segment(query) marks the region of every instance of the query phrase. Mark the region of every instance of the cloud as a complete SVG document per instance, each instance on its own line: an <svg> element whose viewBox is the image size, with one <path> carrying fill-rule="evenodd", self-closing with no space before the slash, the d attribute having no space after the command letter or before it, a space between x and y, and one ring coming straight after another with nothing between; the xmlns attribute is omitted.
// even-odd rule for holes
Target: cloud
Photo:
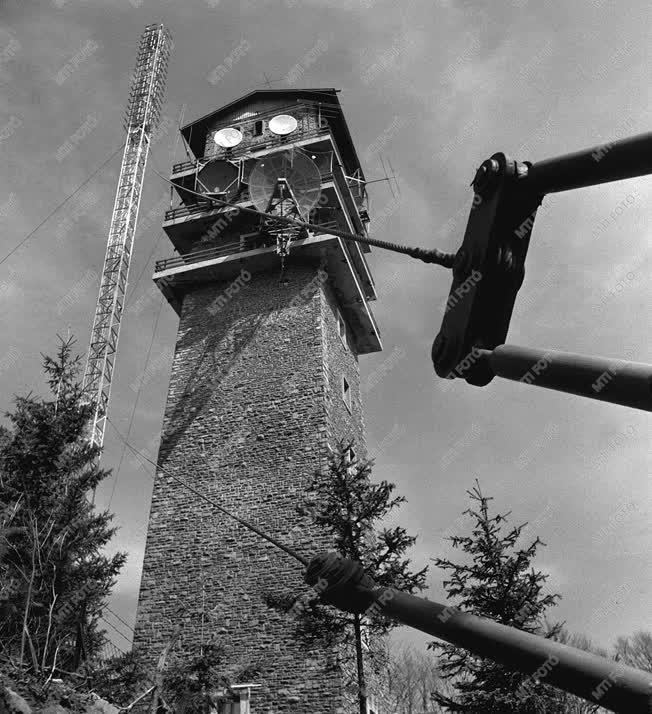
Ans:
<svg viewBox="0 0 652 714"><path fill-rule="evenodd" d="M185 102L189 120L246 93L261 80L261 70L282 78L322 37L328 48L304 71L298 86L336 86L368 177L378 173L377 151L390 158L401 181L401 199L395 206L384 184L370 185L372 229L380 239L453 251L461 242L471 202L469 183L478 164L497 150L521 159L537 160L610 140L626 120L638 131L649 125L645 61L648 6L640 0L624 8L613 4L488 3L455 1L392 3L387 0L220 3L191 0L157 8L175 38L167 96L173 120ZM534 519L551 503L550 515L536 527L548 545L541 567L552 573L561 592L581 587L582 597L568 597L557 610L570 622L590 627L584 611L601 606L595 589L604 579L604 561L619 569L613 580L650 572L640 553L650 551L650 539L636 519L619 524L618 540L628 545L619 560L617 543L607 542L598 552L591 540L591 523L606 523L624 493L639 494L650 467L649 426L641 413L497 379L484 389L436 378L429 358L430 345L439 327L451 281L448 271L375 249L368 257L380 297L373 306L387 351L360 359L363 382L399 347L406 353L365 396L369 446L391 443L380 453L376 474L394 481L410 501L404 510L407 525L420 532L419 558L442 553L442 536L466 506L465 490L477 475L488 492L518 520ZM37 14L26 4L4 8L6 30L0 33L0 127L12 132L0 144L5 170L0 178L0 217L3 256L122 143L121 118L141 27L151 21L151 4L69 0L60 7L45 1ZM631 347L639 361L652 362L652 351L643 326L648 322L649 219L652 180L645 178L547 197L535 225L525 277L510 329L509 342L617 357ZM56 303L101 266L117 177L119 157L87 185L97 200L80 204L77 196L0 267L1 328L22 358L0 374L0 389L6 409L15 390L41 388L39 351L53 351L56 332L72 328L84 353L94 306L93 288L88 287L57 316ZM134 608L152 478L126 454L112 503L124 528L115 543L133 553L115 597ZM154 300L124 319L111 408L117 424L126 432L136 397L130 386L142 370L159 303ZM160 431L168 374L162 367L143 386L130 440L153 453ZM131 276L135 298L146 292L152 268L146 264L160 231L155 220L136 240ZM633 597L626 617L604 619L593 634L606 643L647 616ZM215 87L205 78L244 36L252 48ZM176 338L177 316L164 304L154 343L171 348ZM149 173L140 217L159 204L168 189ZM640 436L592 463L627 420ZM73 136L91 113L99 120L60 162L56 150ZM115 467L121 460L122 444L110 434L103 463ZM168 138L152 152L159 171L171 162ZM68 62L74 69L60 85L52 79ZM558 426L555 440L540 441L550 423ZM157 258L172 252L166 238L154 252ZM112 482L99 493L99 503L109 503ZM518 455L529 449L527 467L518 469ZM455 454L442 469L441 459L454 445ZM78 55L90 40L99 49ZM473 424L483 436L467 439ZM441 574L431 573L435 593ZM624 211L617 207L636 191Z"/></svg>

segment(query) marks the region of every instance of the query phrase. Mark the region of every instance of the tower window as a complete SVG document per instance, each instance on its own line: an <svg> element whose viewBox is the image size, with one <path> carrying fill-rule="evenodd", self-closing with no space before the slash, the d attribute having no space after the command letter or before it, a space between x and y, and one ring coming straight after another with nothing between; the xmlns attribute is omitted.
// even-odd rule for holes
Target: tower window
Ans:
<svg viewBox="0 0 652 714"><path fill-rule="evenodd" d="M345 347L348 347L347 338L347 334L346 323L340 311L337 309L337 323L338 333Z"/></svg>
<svg viewBox="0 0 652 714"><path fill-rule="evenodd" d="M348 411L351 412L351 391L350 386L348 382L344 376L342 378L342 397L344 402L347 407Z"/></svg>
<svg viewBox="0 0 652 714"><path fill-rule="evenodd" d="M352 448L348 448L344 455L344 460L347 467L347 472L350 476L354 473L355 469L354 463L356 459L356 455L354 450Z"/></svg>
<svg viewBox="0 0 652 714"><path fill-rule="evenodd" d="M371 648L370 643L370 635L369 630L367 625L362 622L360 628L361 640L361 644L364 651L369 652ZM368 698L368 704L370 707L374 707L373 698L374 697L370 696ZM371 714L371 708L369 713Z"/></svg>
<svg viewBox="0 0 652 714"><path fill-rule="evenodd" d="M377 706L376 700L373 695L368 695L367 700L367 708L368 714L376 714L379 710Z"/></svg>
<svg viewBox="0 0 652 714"><path fill-rule="evenodd" d="M262 135L263 131L264 124L262 120L259 120L254 123L254 127L253 134L254 136L258 136Z"/></svg>

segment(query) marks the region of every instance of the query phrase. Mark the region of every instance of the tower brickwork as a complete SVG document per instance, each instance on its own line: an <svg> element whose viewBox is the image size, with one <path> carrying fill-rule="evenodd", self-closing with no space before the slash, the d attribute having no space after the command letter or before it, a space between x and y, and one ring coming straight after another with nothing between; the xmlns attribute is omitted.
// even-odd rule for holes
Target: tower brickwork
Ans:
<svg viewBox="0 0 652 714"><path fill-rule="evenodd" d="M355 439L359 455L364 455L364 428L358 359L361 354L381 349L377 331L367 302L375 296L362 251L327 233L299 236L291 248L281 281L278 251L265 229L248 216L228 215L218 231L210 229L226 213L182 194L189 184L181 168L178 193L187 203L167 214L165 228L182 257L158 263L155 280L180 316L150 513L134 645L155 659L180 623L179 652L212 639L224 647L229 674L237 681L246 675L259 686L251 691L251 714L302 712L321 714L355 711L340 650L317 644L311 647L298 639L292 617L269 603L289 591L298 596L306 591L299 563L179 485L170 474L177 475L207 496L307 556L329 547L329 540L296 511L307 486L340 440ZM332 198L328 219L336 215L340 225L350 225L352 211L359 204L342 195L351 168L343 166L340 177L324 175L322 192ZM236 109L253 122L302 94L297 92L263 92L263 110L250 99ZM322 151L330 140L334 153L343 129L332 124L314 138ZM232 196L233 205L251 205L246 182L243 194ZM287 151L286 140L277 147L266 145L260 152ZM193 186L206 165L196 162ZM233 109L221 123L234 123ZM312 117L321 108L309 105L307 111ZM248 145L242 161L250 160L252 148ZM201 154L206 140L195 137ZM229 153L228 160L237 165L237 154ZM212 133L219 115L210 119ZM209 162L224 160L220 154Z"/></svg>

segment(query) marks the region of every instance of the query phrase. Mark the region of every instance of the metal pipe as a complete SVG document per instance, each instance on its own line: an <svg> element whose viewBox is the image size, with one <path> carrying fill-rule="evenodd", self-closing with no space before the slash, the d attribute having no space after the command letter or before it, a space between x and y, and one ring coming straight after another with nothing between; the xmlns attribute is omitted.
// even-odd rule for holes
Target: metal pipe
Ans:
<svg viewBox="0 0 652 714"><path fill-rule="evenodd" d="M322 601L346 612L369 615L381 613L398 622L426 633L530 676L532 680L542 681L613 711L631 714L652 714L652 674L622 665L615 661L486 619L434 602L389 588L379 587L359 562L343 557L336 553L323 553L311 559L304 576L306 582L315 588ZM521 685L524 696L528 694L528 678Z"/></svg>
<svg viewBox="0 0 652 714"><path fill-rule="evenodd" d="M630 714L650 714L652 710L652 675L587 652L532 634L485 619L427 600L391 589L376 588L373 597L380 605L384 614L401 623L500 663L512 669L528 674L533 678L579 696L588 701L616 712L626 712ZM528 692L526 684L522 692Z"/></svg>
<svg viewBox="0 0 652 714"><path fill-rule="evenodd" d="M571 353L512 345L501 345L492 350L479 350L482 358L486 359L494 374L503 378L638 409L652 412L652 365L599 357L593 357Z"/></svg>
<svg viewBox="0 0 652 714"><path fill-rule="evenodd" d="M519 181L536 193L543 194L558 192L644 175L652 173L652 132L649 132L564 155L543 160L527 166L527 171Z"/></svg>

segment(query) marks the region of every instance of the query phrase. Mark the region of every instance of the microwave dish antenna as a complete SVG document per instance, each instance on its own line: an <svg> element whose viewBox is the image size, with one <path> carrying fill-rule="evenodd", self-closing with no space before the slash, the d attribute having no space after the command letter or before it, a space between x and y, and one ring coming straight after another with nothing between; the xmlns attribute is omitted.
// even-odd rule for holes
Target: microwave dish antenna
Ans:
<svg viewBox="0 0 652 714"><path fill-rule="evenodd" d="M262 158L256 162L249 176L249 191L252 202L258 211L269 214L276 214L280 217L294 217L306 222L312 208L317 204L321 195L321 173L314 161L306 155L293 149ZM265 230L276 237L277 249L283 268L285 258L289 253L290 243L298 236L302 229L271 218L264 218L263 225Z"/></svg>
<svg viewBox="0 0 652 714"><path fill-rule="evenodd" d="M284 136L294 132L297 128L298 124L296 118L290 115L284 114L274 116L270 121L268 125L271 132L277 135Z"/></svg>
<svg viewBox="0 0 652 714"><path fill-rule="evenodd" d="M232 148L241 143L243 139L243 135L241 131L232 127L228 127L218 130L214 135L214 139L215 143L224 148Z"/></svg>

